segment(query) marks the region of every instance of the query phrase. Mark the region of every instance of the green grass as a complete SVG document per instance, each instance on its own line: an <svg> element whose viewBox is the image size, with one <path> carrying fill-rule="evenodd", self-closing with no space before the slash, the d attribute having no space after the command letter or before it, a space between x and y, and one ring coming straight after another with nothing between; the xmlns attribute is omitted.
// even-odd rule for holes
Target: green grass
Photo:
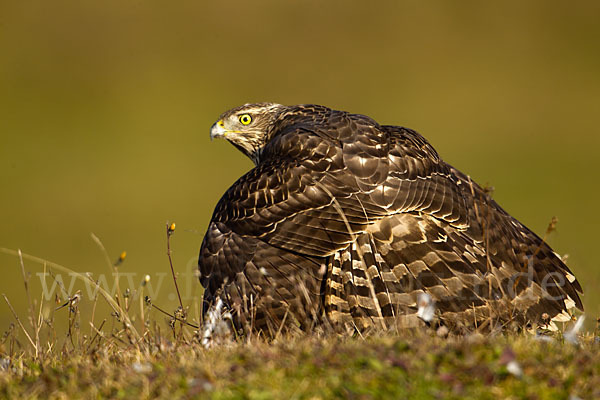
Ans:
<svg viewBox="0 0 600 400"><path fill-rule="evenodd" d="M139 349L135 347L113 347L107 342L89 352L74 350L55 354L41 361L25 355L12 357L8 369L0 372L0 398L31 398L42 397L65 398L178 398L209 397L217 399L242 398L254 399L323 398L453 398L494 399L499 398L566 399L572 396L595 399L600 393L600 345L588 337L580 346L558 341L542 342L526 334L519 335L487 337L482 336L441 338L427 332L413 332L405 335L386 335L368 338L310 337L283 338L272 344L257 340L205 349L193 342L187 343L166 341ZM523 376L516 376L507 371L506 362L513 354L523 371Z"/></svg>

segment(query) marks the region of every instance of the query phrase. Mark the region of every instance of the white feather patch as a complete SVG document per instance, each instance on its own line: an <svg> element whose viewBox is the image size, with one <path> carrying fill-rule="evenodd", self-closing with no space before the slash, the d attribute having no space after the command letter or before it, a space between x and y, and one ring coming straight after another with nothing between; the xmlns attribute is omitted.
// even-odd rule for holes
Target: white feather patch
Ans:
<svg viewBox="0 0 600 400"><path fill-rule="evenodd" d="M564 301L564 302L566 309L571 309L576 307L576 303L575 302L571 297L567 295L567 297Z"/></svg>
<svg viewBox="0 0 600 400"><path fill-rule="evenodd" d="M561 322L566 322L571 321L571 316L567 313L564 311L561 312L561 313L552 318L552 321Z"/></svg>

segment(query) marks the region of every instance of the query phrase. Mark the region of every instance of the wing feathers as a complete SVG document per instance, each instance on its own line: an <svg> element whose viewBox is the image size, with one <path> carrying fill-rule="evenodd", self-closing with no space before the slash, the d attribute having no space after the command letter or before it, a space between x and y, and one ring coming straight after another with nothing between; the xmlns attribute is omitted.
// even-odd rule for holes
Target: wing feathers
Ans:
<svg viewBox="0 0 600 400"><path fill-rule="evenodd" d="M427 292L435 299L440 319L449 326L472 327L494 321L499 324L535 322L553 317L562 318L569 307L583 308L580 297L581 286L557 255L536 235L505 212L471 179L442 161L428 142L416 132L404 128L379 125L370 118L331 110L320 106L299 106L291 108L280 117L256 167L237 181L218 203L202 245L199 263L201 284L205 287L205 310L220 297L234 313L237 328L276 332L284 321L292 328L306 329L319 321L322 314L331 322L346 329L367 329L371 327L406 327L420 324L417 314L417 295Z"/></svg>

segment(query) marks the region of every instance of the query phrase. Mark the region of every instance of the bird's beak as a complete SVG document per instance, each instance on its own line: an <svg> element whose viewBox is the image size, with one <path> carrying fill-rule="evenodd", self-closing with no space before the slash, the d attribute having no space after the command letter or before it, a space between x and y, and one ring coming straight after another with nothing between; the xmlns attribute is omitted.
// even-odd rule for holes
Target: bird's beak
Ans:
<svg viewBox="0 0 600 400"><path fill-rule="evenodd" d="M211 140L215 138L227 137L226 136L228 131L225 129L223 121L224 120L220 120L218 121L212 125L210 132L210 136Z"/></svg>

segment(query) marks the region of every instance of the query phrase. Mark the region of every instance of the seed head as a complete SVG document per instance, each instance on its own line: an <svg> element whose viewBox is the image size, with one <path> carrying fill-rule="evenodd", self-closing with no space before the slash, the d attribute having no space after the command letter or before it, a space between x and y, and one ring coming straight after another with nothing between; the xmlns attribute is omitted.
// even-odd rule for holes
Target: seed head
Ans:
<svg viewBox="0 0 600 400"><path fill-rule="evenodd" d="M168 225L167 231L168 235L172 235L174 232L176 228L176 224L174 223L170 223L172 224Z"/></svg>
<svg viewBox="0 0 600 400"><path fill-rule="evenodd" d="M120 255L116 262L115 261L114 266L119 266L125 259L127 255L127 252L125 251L123 251Z"/></svg>

